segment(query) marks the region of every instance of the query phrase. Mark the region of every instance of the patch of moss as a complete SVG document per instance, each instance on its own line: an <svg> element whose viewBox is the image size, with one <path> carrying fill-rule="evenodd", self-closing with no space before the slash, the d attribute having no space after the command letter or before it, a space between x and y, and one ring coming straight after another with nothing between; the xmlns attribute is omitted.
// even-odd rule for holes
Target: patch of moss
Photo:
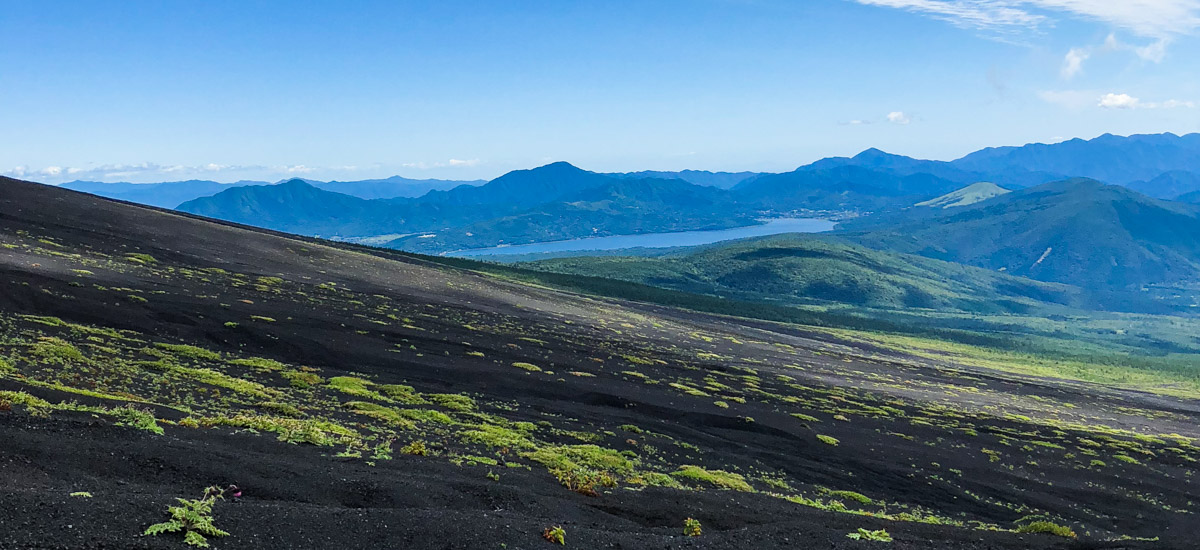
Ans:
<svg viewBox="0 0 1200 550"><path fill-rule="evenodd" d="M86 360L81 352L73 345L59 338L53 337L42 337L32 345L31 350L32 355L48 363L61 364L65 364L71 362L86 362Z"/></svg>
<svg viewBox="0 0 1200 550"><path fill-rule="evenodd" d="M340 376L338 377L333 377L328 380L327 386L346 394L361 398L372 399L382 401L388 401L389 399L377 392L368 388L374 383L360 378L348 376Z"/></svg>
<svg viewBox="0 0 1200 550"><path fill-rule="evenodd" d="M424 397L430 401L440 406L453 411L468 412L475 410L476 406L475 400L468 396L459 394L425 394Z"/></svg>
<svg viewBox="0 0 1200 550"><path fill-rule="evenodd" d="M479 443L494 448L529 449L536 447L526 431L488 424L480 424L476 428L463 431L459 436L464 442Z"/></svg>
<svg viewBox="0 0 1200 550"><path fill-rule="evenodd" d="M671 475L681 479L698 482L702 482L726 489L745 492L753 492L754 490L742 475L719 470L709 470L693 465L685 465Z"/></svg>
<svg viewBox="0 0 1200 550"><path fill-rule="evenodd" d="M216 361L220 361L222 357L218 354L209 350L189 345L162 343L153 344L157 347L169 351L176 356L199 360Z"/></svg>
<svg viewBox="0 0 1200 550"><path fill-rule="evenodd" d="M327 446L359 440L359 434L353 430L329 421L321 420L309 420L242 414L232 416L221 416L200 418L196 421L203 426L225 426L277 433L279 440L294 444L305 443L320 446Z"/></svg>

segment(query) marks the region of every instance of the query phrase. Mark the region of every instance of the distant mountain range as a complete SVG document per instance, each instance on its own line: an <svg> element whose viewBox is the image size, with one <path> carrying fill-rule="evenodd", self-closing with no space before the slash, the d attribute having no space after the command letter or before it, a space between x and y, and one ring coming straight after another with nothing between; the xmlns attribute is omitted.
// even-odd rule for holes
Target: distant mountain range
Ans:
<svg viewBox="0 0 1200 550"><path fill-rule="evenodd" d="M679 172L661 171L645 171L622 173L609 173L604 175L624 179L679 179L697 185L715 187L721 189L729 189L743 181L764 174L757 172L717 172L690 170L677 171Z"/></svg>
<svg viewBox="0 0 1200 550"><path fill-rule="evenodd" d="M428 253L595 236L736 227L758 223L759 217L839 215L846 238L870 248L925 256L1041 280L1124 289L1200 281L1200 230L1196 208L1184 202L1200 202L1200 134L1120 136L1107 135L1091 140L985 149L950 162L917 159L870 149L852 157L830 157L781 174L688 171L603 174L583 170L565 162L511 172L486 183L396 179L318 183L291 179L283 184L180 182L149 185L74 183L66 187L162 206L186 193L216 193L190 198L177 205L181 211L289 232L330 237L369 238L388 247Z"/></svg>
<svg viewBox="0 0 1200 550"><path fill-rule="evenodd" d="M732 227L756 223L744 210L733 213L728 207L728 192L711 187L694 185L681 179L622 179L582 170L562 161L533 169L514 171L480 186L461 186L445 191L432 191L420 197L366 200L319 189L298 179L281 185L236 187L179 205L181 211L285 231L313 235L347 237L395 234L403 235L388 246L428 252L610 234Z"/></svg>
<svg viewBox="0 0 1200 550"><path fill-rule="evenodd" d="M187 201L209 196L234 187L272 185L264 181L241 181L227 184L206 180L189 180L182 181L142 184L123 182L74 181L61 184L63 188L131 202L172 209ZM323 182L312 180L301 180L317 188L367 199L372 199L419 196L434 190L445 190L464 185L472 186L484 184L486 180L461 181L428 179L418 180L394 176L386 179Z"/></svg>
<svg viewBox="0 0 1200 550"><path fill-rule="evenodd" d="M189 180L183 181L142 184L119 182L112 183L89 181L75 181L64 183L60 187L67 189L84 192L100 196L163 208L174 208L182 203L196 198L213 195L229 188L250 185L268 185L268 182L252 181L242 181L226 184L205 180Z"/></svg>
<svg viewBox="0 0 1200 550"><path fill-rule="evenodd" d="M1107 134L1091 140L1074 139L1054 144L1031 144L1019 147L1005 147L987 148L970 154L951 163L957 168L970 171L992 173L1014 170L1049 173L1071 177L1086 177L1112 184L1124 185L1137 181L1149 181L1167 172L1180 171L1200 171L1200 134L1177 135L1165 133L1124 137Z"/></svg>

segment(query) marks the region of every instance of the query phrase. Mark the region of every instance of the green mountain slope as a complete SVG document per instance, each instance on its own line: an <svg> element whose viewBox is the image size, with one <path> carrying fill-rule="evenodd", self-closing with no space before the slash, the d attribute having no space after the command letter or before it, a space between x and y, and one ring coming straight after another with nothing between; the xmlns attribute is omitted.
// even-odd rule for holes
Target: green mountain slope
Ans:
<svg viewBox="0 0 1200 550"><path fill-rule="evenodd" d="M1122 187L1106 185L1087 179L1072 179L1018 191L969 206L941 211L934 215L915 215L905 220L887 219L858 221L846 227L853 229L845 237L872 248L910 253L997 270L1041 280L1075 284L1091 288L1127 288L1148 285L1200 282L1200 221L1196 207L1149 198Z"/></svg>
<svg viewBox="0 0 1200 550"><path fill-rule="evenodd" d="M788 234L696 248L661 257L592 257L553 259L524 264L538 269L619 279L690 292L788 304L821 304L827 302L877 308L918 308L981 312L1025 311L1041 302L1079 306L1083 301L1078 289L1063 285L1049 284L917 256L881 252L833 238Z"/></svg>
<svg viewBox="0 0 1200 550"><path fill-rule="evenodd" d="M989 182L978 182L962 189L947 194L940 197L919 203L915 205L943 209L964 206L977 203L991 198L1009 193L1010 191L994 184Z"/></svg>

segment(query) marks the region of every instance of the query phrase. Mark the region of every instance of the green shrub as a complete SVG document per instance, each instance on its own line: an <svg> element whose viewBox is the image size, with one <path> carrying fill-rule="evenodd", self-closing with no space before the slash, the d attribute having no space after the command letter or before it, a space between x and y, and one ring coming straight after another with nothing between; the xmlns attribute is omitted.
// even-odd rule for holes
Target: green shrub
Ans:
<svg viewBox="0 0 1200 550"><path fill-rule="evenodd" d="M1047 521L1036 521L1020 526L1015 530L1019 533L1027 533L1048 534L1068 538L1076 538L1076 533L1068 527L1060 525Z"/></svg>
<svg viewBox="0 0 1200 550"><path fill-rule="evenodd" d="M688 517L690 518L685 519L683 529L683 535L691 537L699 537L702 533L701 521Z"/></svg>
<svg viewBox="0 0 1200 550"><path fill-rule="evenodd" d="M418 456L425 456L429 453L425 442L419 440L415 440L403 447L402 447L400 452L404 454Z"/></svg>
<svg viewBox="0 0 1200 550"><path fill-rule="evenodd" d="M837 446L840 442L839 440L833 437L825 435L818 434L816 437L822 442L829 445L833 446Z"/></svg>

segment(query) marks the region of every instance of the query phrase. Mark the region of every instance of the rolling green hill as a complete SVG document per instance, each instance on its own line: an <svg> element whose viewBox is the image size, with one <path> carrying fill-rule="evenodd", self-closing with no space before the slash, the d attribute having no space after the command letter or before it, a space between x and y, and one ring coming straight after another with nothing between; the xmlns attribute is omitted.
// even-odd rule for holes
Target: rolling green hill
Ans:
<svg viewBox="0 0 1200 550"><path fill-rule="evenodd" d="M931 200L918 203L914 206L920 206L944 209L969 205L1011 192L991 182L979 182Z"/></svg>
<svg viewBox="0 0 1200 550"><path fill-rule="evenodd" d="M905 212L905 216L855 220L844 225L846 238L872 248L908 253L992 269L1039 280L1074 284L1094 289L1122 289L1153 285L1195 284L1200 280L1200 209L1188 205L1149 198L1122 187L1106 185L1088 179L1074 179L1034 187L959 208L929 212Z"/></svg>
<svg viewBox="0 0 1200 550"><path fill-rule="evenodd" d="M1080 305L1085 301L1078 289L1064 285L1049 284L917 256L881 252L833 238L788 234L696 248L660 257L579 257L539 261L524 265L551 271L581 274L631 281L695 293L712 294L792 305L833 303L878 308L915 308L982 312L1026 311L1044 304Z"/></svg>

